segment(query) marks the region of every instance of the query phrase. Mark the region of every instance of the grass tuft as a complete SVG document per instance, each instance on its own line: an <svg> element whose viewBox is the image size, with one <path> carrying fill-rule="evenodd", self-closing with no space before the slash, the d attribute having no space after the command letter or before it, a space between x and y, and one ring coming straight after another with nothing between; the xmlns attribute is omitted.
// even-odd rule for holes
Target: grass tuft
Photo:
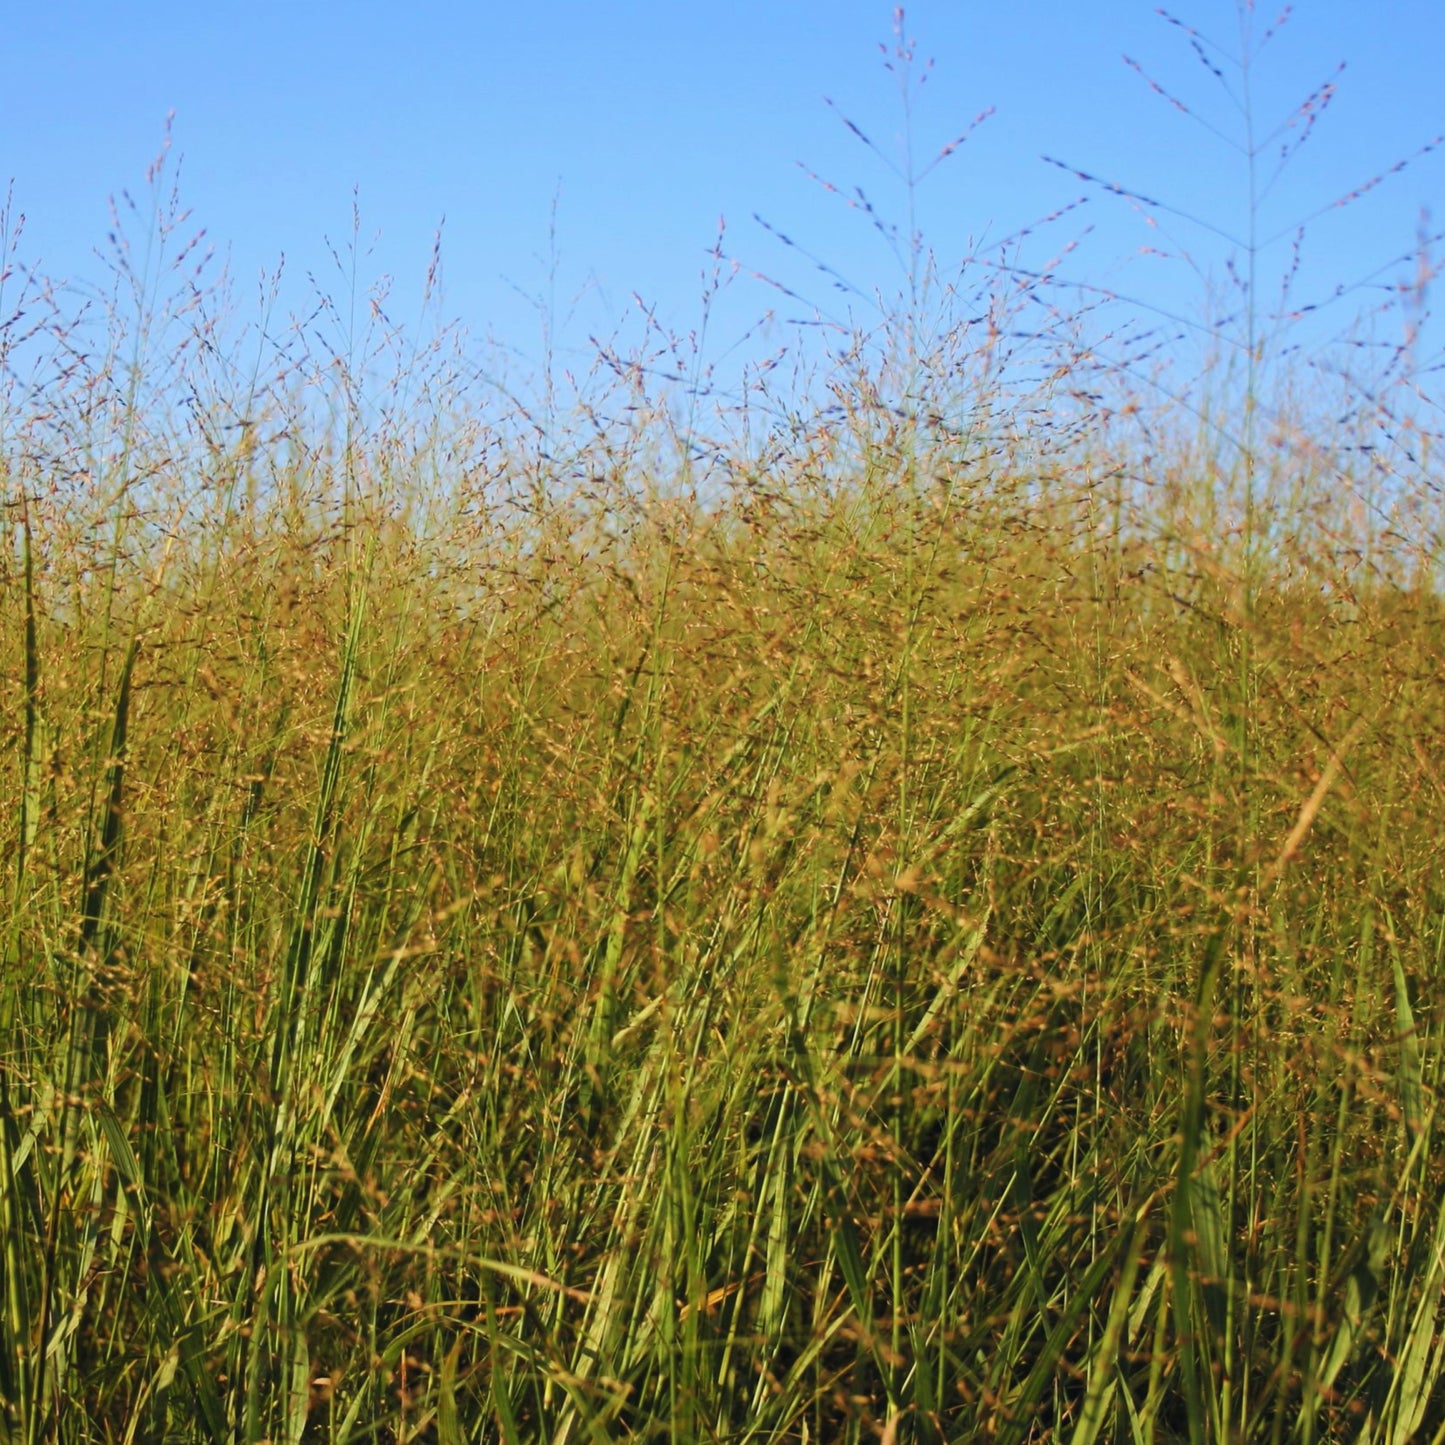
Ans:
<svg viewBox="0 0 1445 1445"><path fill-rule="evenodd" d="M504 397L461 389L444 343L378 381L376 348L281 349L271 389L227 355L208 302L186 287L87 362L54 330L57 364L7 393L0 471L9 516L0 615L6 877L0 1068L0 1436L17 1440L473 1441L1407 1441L1445 1439L1440 988L1442 918L1439 477L1383 423L1368 454L1321 437L1317 408L1268 406L1252 371L1247 466L1228 417L1111 397L1087 417L1014 390L970 328L904 327L891 354L862 338L831 375L783 396L759 380L706 440L700 402L604 355L593 395L537 433ZM191 254L164 208L147 277ZM909 304L927 299L928 260L908 245ZM206 407L172 406L177 376Z"/></svg>

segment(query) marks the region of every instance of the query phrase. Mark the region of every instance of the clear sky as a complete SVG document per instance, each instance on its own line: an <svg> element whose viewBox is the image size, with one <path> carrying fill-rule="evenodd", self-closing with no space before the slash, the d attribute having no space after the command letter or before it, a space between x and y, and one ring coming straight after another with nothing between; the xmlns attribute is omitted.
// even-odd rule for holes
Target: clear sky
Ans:
<svg viewBox="0 0 1445 1445"><path fill-rule="evenodd" d="M728 253L749 268L777 275L840 315L844 307L753 219L758 213L869 290L896 288L899 271L863 218L807 179L800 162L844 187L862 184L883 214L905 218L905 191L841 123L828 97L891 157L899 151L902 114L878 47L891 36L892 8L881 0L609 0L472 1L152 0L142 7L90 0L0 1L0 168L28 221L21 256L60 276L95 279L108 225L107 196L125 187L138 196L172 110L182 195L246 296L260 271L286 254L289 304L305 306L308 272L336 291L324 238L345 241L357 192L365 237L380 236L361 272L395 276L397 312L406 316L420 292L433 233L444 217L445 311L534 362L541 348L537 301L549 295L549 222L556 198L554 316L563 353L582 353L642 296L675 331L696 325L705 257L725 216ZM906 28L935 66L913 114L920 161L992 105L996 112L918 191L920 223L946 271L988 237L999 239L1091 189L1041 158L1049 154L1243 233L1246 172L1237 154L1154 93L1123 61L1128 55L1227 134L1240 136L1241 116L1151 0L919 0L907 9ZM1435 0L1302 0L1259 61L1253 93L1261 130L1270 129L1321 82L1336 78L1340 89L1313 137L1262 206L1262 233L1277 233L1412 153L1445 128L1445 5ZM1092 201L1022 256L1035 263L1092 226L1068 271L1196 315L1203 297L1199 275L1140 249L1187 245L1204 276L1220 279L1227 248L1216 236L1181 223L1151 234L1134 207L1094 191ZM1423 209L1445 227L1445 147L1393 177L1357 205L1326 212L1308 230L1302 300L1363 278L1412 246ZM1239 42L1235 0L1181 0L1175 13L1230 51ZM770 307L803 313L745 277L731 293L719 348ZM1287 244L1269 252L1268 277L1288 260Z"/></svg>

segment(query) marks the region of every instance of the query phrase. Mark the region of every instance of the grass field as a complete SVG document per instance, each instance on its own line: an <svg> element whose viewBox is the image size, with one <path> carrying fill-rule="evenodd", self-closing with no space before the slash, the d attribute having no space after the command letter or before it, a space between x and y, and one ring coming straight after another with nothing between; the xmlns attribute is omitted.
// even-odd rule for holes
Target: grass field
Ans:
<svg viewBox="0 0 1445 1445"><path fill-rule="evenodd" d="M0 464L7 524L0 590L0 851L5 871L0 1099L0 1436L18 1441L1340 1441L1445 1440L1445 1157L1439 1141L1445 724L1437 469L1398 423L1358 465L1249 390L1241 414L1083 415L1057 429L983 385L947 400L951 431L896 401L947 364L861 370L785 404L758 392L702 449L698 418L633 370L542 437L448 408L432 354L373 400L331 364L264 389L212 367L206 307L186 293L68 366L6 410Z"/></svg>

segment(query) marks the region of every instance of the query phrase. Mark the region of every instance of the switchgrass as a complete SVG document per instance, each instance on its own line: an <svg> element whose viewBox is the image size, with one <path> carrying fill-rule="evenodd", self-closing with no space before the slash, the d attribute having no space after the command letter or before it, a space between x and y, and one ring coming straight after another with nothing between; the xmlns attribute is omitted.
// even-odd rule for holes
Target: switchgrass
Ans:
<svg viewBox="0 0 1445 1445"><path fill-rule="evenodd" d="M338 519L326 466L218 531L171 538L164 576L135 559L70 577L34 513L4 605L13 894L7 937L5 1396L11 1428L35 1438L871 1439L876 1428L924 1438L1416 1438L1438 1429L1440 1170L1434 1139L1440 945L1438 600L1379 583L1340 599L1300 582L1262 589L1253 626L1252 767L1240 766L1239 630L1227 578L1087 531L1067 478L1044 496L921 456L879 455L848 490L813 486L807 458L773 467L768 494L706 508L621 487L500 530L423 535L362 505Z"/></svg>
<svg viewBox="0 0 1445 1445"><path fill-rule="evenodd" d="M1429 465L1370 476L1290 433L1249 465L1163 409L1141 434L1002 424L1009 397L984 389L950 430L896 404L887 374L853 375L815 405L751 395L747 419L704 448L636 365L544 447L449 404L438 352L368 405L361 368L295 369L269 390L219 366L203 297L184 287L173 310L141 309L144 335L87 366L58 364L6 411L3 647L5 930L0 1112L0 1429L13 1440L1283 1441L1445 1440L1445 1169L1435 1127L1440 1083L1442 628ZM147 383L148 337L180 335L155 368L214 401L188 414ZM956 377L955 334L907 370ZM330 378L330 414L301 392Z"/></svg>

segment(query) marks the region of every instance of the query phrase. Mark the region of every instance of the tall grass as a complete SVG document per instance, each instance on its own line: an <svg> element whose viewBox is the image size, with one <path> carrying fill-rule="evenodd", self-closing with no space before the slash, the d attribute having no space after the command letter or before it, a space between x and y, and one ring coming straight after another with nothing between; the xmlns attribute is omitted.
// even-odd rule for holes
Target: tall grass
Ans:
<svg viewBox="0 0 1445 1445"><path fill-rule="evenodd" d="M1162 402L1141 432L1048 425L998 389L966 328L902 353L914 409L860 347L855 370L799 397L758 390L709 443L640 364L611 366L565 436L550 409L545 438L455 389L452 352L410 352L396 382L371 392L365 335L263 387L185 271L181 213L162 206L157 257L124 273L116 334L86 362L58 319L34 387L10 383L1 456L9 530L0 591L7 877L0 1098L0 1431L16 1440L1282 1441L1445 1440L1440 1050L1442 705L1435 476L1425 464L1391 474L1397 514L1351 514L1371 480L1319 446L1280 447L1276 481L1251 462L1246 526L1230 527L1236 461ZM936 425L915 389L961 371L983 378L962 426ZM305 390L343 376L329 415ZM203 406L175 408L177 375Z"/></svg>

